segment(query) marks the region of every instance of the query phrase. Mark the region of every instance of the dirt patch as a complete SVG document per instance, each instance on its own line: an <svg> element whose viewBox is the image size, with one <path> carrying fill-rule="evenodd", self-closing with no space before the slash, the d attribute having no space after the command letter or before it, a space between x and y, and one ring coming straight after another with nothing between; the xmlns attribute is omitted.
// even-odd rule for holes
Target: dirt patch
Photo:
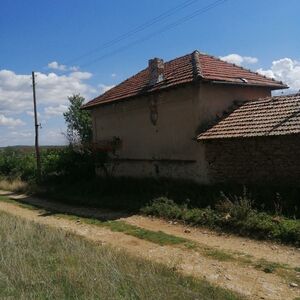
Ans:
<svg viewBox="0 0 300 300"><path fill-rule="evenodd" d="M209 246L234 252L238 251L251 256L257 260L262 259L269 260L281 264L287 264L293 267L300 267L300 249L296 248L264 241L255 241L255 240L217 232L207 229L196 227L184 226L180 224L174 224L174 222L169 222L156 218L155 218L136 215L128 217L122 219L130 224L156 231L160 230L164 232L189 239Z"/></svg>
<svg viewBox="0 0 300 300"><path fill-rule="evenodd" d="M138 216L127 216L122 213L118 215L107 211L88 209L81 207L72 207L41 199L31 198L24 196L16 196L19 200L23 199L28 203L51 210L47 215L44 211L30 210L12 203L0 202L0 209L17 216L36 222L70 231L100 244L109 244L117 248L126 250L131 254L165 264L185 274L207 279L208 281L243 294L252 299L293 299L300 296L298 287L291 287L289 282L273 273L266 273L249 266L230 261L219 261L202 255L194 249L189 249L179 246L162 246L118 232L113 232L106 228L79 222L55 216L54 211L58 211L86 216L91 213L93 217L119 219L124 221L154 231L163 231L170 234L187 238L208 246L226 250L242 252L258 259L262 258L297 267L300 261L300 251L295 248L241 238L229 235L221 235L212 231L196 228L187 228L181 225L169 223L161 220Z"/></svg>

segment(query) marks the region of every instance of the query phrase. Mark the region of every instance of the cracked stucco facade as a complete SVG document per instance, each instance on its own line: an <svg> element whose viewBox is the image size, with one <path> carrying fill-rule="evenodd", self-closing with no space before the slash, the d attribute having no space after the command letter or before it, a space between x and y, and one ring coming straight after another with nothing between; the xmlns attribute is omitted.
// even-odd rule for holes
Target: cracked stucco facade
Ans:
<svg viewBox="0 0 300 300"><path fill-rule="evenodd" d="M93 131L93 136L95 144L111 140L115 137L119 138L121 142L114 156L114 176L145 177L166 177L193 180L203 184L211 182L208 162L206 157L207 153L205 144L195 140L200 128L211 122L224 113L234 102L255 99L272 95L270 89L265 87L256 87L216 84L201 82L195 83L163 91L150 95L146 95L126 100L98 106L92 109Z"/></svg>

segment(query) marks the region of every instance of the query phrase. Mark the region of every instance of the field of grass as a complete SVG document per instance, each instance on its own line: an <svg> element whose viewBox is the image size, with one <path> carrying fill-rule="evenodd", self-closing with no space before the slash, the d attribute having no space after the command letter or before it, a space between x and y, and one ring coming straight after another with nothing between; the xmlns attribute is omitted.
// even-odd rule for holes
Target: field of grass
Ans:
<svg viewBox="0 0 300 300"><path fill-rule="evenodd" d="M162 231L154 231L150 230L126 223L126 222L118 220L110 221L103 221L90 217L76 215L68 213L63 213L60 211L51 211L44 210L42 206L34 206L23 201L21 202L11 199L5 196L0 196L0 201L2 201L17 205L26 209L43 211L46 214L50 213L52 215L62 218L64 218L78 222L108 228L113 231L119 232L163 246L164 245L170 245L188 248L198 252L202 255L219 261L230 261L253 267L266 273L275 273L288 282L295 282L300 285L300 280L297 274L300 269L299 267L294 268L287 265L279 264L272 261L261 259L256 261L253 256L238 251L234 252L222 249L219 249L198 243L192 240L174 235L168 234Z"/></svg>
<svg viewBox="0 0 300 300"><path fill-rule="evenodd" d="M64 231L50 228L23 220L0 212L0 298L25 299L240 299L240 297L230 292L213 286L204 281L196 280L188 277L184 277L163 266L129 256L129 255L106 246L97 245Z"/></svg>

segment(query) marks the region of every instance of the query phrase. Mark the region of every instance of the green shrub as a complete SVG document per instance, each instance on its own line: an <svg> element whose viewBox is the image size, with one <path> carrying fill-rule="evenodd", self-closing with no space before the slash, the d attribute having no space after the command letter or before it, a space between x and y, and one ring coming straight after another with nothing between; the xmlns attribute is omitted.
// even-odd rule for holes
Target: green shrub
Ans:
<svg viewBox="0 0 300 300"><path fill-rule="evenodd" d="M245 195L241 198L234 197L234 202L227 197L218 205L218 210L214 210L209 207L203 209L197 208L189 208L185 205L177 205L174 201L164 197L157 198L148 205L140 210L143 213L169 219L180 220L192 225L203 225L213 228L217 228L240 234L243 236L251 236L260 239L270 239L296 245L300 245L300 220L287 219L283 217L273 216L263 212L259 212L252 208L250 197Z"/></svg>
<svg viewBox="0 0 300 300"><path fill-rule="evenodd" d="M67 179L71 181L82 178L90 178L95 176L95 170L94 157L92 152L86 149L82 149L76 150L71 147L61 148L63 149L54 150L50 150L43 153L43 176L46 180L51 178L56 177Z"/></svg>
<svg viewBox="0 0 300 300"><path fill-rule="evenodd" d="M18 149L8 148L4 148L0 153L0 175L4 176L11 179L14 178L20 178L23 180L28 180L32 179L35 175L35 159L33 153L24 153Z"/></svg>
<svg viewBox="0 0 300 300"><path fill-rule="evenodd" d="M60 148L41 149L41 155L42 174L44 181L56 179L59 181L62 179L72 181L84 178L88 178L89 180L95 176L95 164L102 164L106 159L106 155L100 152L96 153L87 148L77 149L70 147L64 147ZM0 175L9 179L15 179L19 178L23 180L28 181L36 179L36 164L35 155L32 150L12 148L4 148L0 153Z"/></svg>
<svg viewBox="0 0 300 300"><path fill-rule="evenodd" d="M172 219L181 219L182 217L182 209L174 203L174 201L169 199L165 197L162 197L155 199L151 202L149 206L142 208L142 212L146 214L153 214L159 217L166 217Z"/></svg>

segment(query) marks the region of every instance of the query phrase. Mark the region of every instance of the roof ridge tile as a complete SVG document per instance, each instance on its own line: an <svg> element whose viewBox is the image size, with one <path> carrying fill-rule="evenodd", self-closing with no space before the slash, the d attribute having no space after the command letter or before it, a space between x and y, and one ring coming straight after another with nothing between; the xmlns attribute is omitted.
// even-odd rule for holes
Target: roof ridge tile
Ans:
<svg viewBox="0 0 300 300"><path fill-rule="evenodd" d="M200 79L208 81L218 82L224 84L239 84L251 86L263 86L272 89L278 89L287 88L287 86L277 81L270 79L239 66L226 62L217 57L199 52L197 49L191 53L175 58L164 63L164 81L159 84L149 87L148 74L148 67L144 69L120 83L111 89L90 101L81 107L87 109L97 105L110 103L116 101L123 100L149 93L156 92L160 90L194 82L196 80ZM243 78L247 81L242 80Z"/></svg>
<svg viewBox="0 0 300 300"><path fill-rule="evenodd" d="M199 54L198 50L195 50L192 54L192 59L194 75L195 79L197 79L203 77L202 75L201 66L199 55L200 53Z"/></svg>

